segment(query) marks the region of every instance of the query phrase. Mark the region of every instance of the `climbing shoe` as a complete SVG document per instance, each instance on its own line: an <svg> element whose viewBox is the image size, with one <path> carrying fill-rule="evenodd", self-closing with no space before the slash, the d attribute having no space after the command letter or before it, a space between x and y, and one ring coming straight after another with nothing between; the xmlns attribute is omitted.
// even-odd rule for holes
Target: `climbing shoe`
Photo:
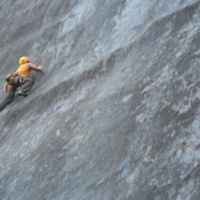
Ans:
<svg viewBox="0 0 200 200"><path fill-rule="evenodd" d="M27 97L29 95L25 93L24 93L20 90L19 90L16 92L17 96L22 96Z"/></svg>

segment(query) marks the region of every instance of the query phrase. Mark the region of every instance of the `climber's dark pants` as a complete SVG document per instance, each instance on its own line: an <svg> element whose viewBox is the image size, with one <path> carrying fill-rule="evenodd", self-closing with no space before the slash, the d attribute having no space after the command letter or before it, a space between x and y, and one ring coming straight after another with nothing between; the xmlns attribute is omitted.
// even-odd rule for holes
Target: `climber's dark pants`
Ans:
<svg viewBox="0 0 200 200"><path fill-rule="evenodd" d="M16 89L14 89L8 93L6 97L0 104L0 111L1 111L7 106L14 100L15 94Z"/></svg>
<svg viewBox="0 0 200 200"><path fill-rule="evenodd" d="M6 97L0 104L0 111L1 111L7 106L14 100L15 94L17 90L17 88L20 86L13 86L13 89L10 91L8 93ZM24 78L23 83L21 83L21 85L19 89L21 90L21 92L26 94L32 87L33 86L35 81L32 78L28 77L29 78Z"/></svg>
<svg viewBox="0 0 200 200"><path fill-rule="evenodd" d="M25 94L30 91L30 90L34 84L36 82L31 78L24 78L25 82L24 83L21 87L20 89L22 93L26 93Z"/></svg>

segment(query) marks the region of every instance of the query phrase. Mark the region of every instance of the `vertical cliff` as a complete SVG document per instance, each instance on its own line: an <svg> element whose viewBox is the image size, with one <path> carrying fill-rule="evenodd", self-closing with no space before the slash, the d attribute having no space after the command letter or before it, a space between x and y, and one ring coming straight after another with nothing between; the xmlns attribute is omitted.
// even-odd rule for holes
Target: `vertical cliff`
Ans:
<svg viewBox="0 0 200 200"><path fill-rule="evenodd" d="M199 52L200 38L200 2L196 0L143 0L107 0L103 1L93 0L70 0L66 1L56 0L49 1L41 0L0 0L0 82L3 87L5 74L15 71L18 66L18 57L28 55L33 63L42 64L44 71L44 75L37 75L36 83L27 98L16 97L13 103L0 113L0 200L7 200L150 200L198 200L200 192L200 87ZM1 101L5 96L3 88L0 92Z"/></svg>

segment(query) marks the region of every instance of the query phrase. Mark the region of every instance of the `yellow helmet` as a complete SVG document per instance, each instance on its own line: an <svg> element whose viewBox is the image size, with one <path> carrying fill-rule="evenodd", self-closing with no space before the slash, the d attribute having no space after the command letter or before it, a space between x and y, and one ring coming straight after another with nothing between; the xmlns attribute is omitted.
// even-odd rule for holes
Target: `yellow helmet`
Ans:
<svg viewBox="0 0 200 200"><path fill-rule="evenodd" d="M24 56L22 57L20 57L19 62L20 65L22 65L30 62L30 59L28 57Z"/></svg>

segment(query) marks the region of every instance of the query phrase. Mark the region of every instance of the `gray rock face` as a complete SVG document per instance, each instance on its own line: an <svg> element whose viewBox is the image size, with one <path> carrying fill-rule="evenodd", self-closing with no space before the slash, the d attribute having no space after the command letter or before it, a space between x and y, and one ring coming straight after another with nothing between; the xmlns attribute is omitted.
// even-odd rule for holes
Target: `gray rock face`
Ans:
<svg viewBox="0 0 200 200"><path fill-rule="evenodd" d="M56 0L49 1L41 0L0 0L0 44L1 82L2 86L5 73L16 70L19 56L28 55L33 63L42 64L45 72L43 76L39 75L36 84L27 98L19 97L0 114L0 200L160 200L200 200L200 194L200 76L199 64L200 50L200 2L196 0L142 0L107 0L103 1L93 0L70 0L66 1ZM5 95L1 89L0 98L3 99Z"/></svg>

